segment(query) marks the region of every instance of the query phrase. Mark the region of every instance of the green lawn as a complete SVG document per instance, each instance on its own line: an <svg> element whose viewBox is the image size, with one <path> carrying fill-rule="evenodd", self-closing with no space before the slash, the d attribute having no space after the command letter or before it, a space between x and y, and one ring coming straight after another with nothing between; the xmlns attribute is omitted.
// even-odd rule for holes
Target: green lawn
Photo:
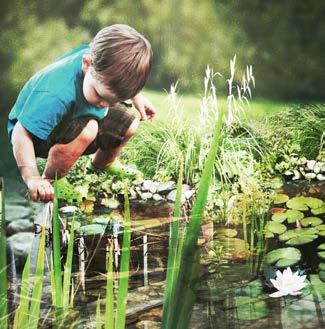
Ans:
<svg viewBox="0 0 325 329"><path fill-rule="evenodd" d="M245 106L245 112L248 119L258 119L262 118L266 115L272 114L277 112L285 108L288 104L276 102L271 101L262 99L252 100L249 106ZM148 97L157 109L157 120L169 120L173 117L173 113L171 113L170 108L168 96L167 92L161 91L144 90L143 93L146 97ZM189 121L194 123L197 119L199 114L200 104L200 96L190 95L179 95L179 107L182 114ZM226 98L218 98L219 106L226 106Z"/></svg>

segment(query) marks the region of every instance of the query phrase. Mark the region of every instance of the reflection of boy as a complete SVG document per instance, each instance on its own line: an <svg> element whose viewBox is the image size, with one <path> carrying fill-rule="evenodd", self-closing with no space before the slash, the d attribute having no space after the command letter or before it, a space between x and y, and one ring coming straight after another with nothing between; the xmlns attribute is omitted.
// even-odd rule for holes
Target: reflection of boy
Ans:
<svg viewBox="0 0 325 329"><path fill-rule="evenodd" d="M152 54L150 43L134 29L126 25L117 24L105 28L98 32L89 46L82 46L65 55L33 76L25 85L9 115L8 130L13 147L13 152L22 176L31 193L32 199L47 201L53 199L53 190L51 183L57 174L58 178L65 176L81 155L94 153L92 163L96 168L104 169L112 163L125 144L132 137L140 121L121 103L129 98L140 113L142 120L154 118L155 110L151 103L139 93L147 79L151 68ZM46 168L41 176L38 171L35 156L47 158Z"/></svg>

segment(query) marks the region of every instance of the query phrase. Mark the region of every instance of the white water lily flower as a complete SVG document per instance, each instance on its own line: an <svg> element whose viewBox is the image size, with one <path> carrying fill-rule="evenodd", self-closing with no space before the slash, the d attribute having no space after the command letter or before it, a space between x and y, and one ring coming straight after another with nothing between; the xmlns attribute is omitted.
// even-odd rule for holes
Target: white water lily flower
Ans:
<svg viewBox="0 0 325 329"><path fill-rule="evenodd" d="M306 275L300 276L299 277L298 271L294 273L292 273L291 267L287 267L282 274L279 270L276 272L277 276L276 279L271 279L271 281L273 285L278 291L274 293L270 294L270 297L280 297L288 295L292 295L294 296L298 295L302 293L300 290L308 284L304 282L306 278Z"/></svg>

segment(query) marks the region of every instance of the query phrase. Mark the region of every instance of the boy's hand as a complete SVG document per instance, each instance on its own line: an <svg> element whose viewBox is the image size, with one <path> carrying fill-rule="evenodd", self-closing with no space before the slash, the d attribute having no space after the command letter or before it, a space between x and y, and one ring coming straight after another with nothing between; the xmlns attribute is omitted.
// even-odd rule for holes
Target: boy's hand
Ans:
<svg viewBox="0 0 325 329"><path fill-rule="evenodd" d="M155 107L152 104L146 97L140 94L138 94L133 98L131 100L134 106L139 112L141 116L141 121L145 121L148 120L153 121L151 120L155 117L156 111Z"/></svg>
<svg viewBox="0 0 325 329"><path fill-rule="evenodd" d="M34 201L38 201L38 200L46 202L54 199L54 189L51 184L49 180L41 177L37 177L39 178L31 178L27 180L26 184L30 192L32 200Z"/></svg>

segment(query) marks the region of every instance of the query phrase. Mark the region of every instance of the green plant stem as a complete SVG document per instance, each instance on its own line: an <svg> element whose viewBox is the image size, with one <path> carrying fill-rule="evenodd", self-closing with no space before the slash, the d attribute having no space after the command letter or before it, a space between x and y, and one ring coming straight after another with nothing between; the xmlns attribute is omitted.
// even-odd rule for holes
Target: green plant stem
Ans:
<svg viewBox="0 0 325 329"><path fill-rule="evenodd" d="M125 197L124 212L124 228L122 248L121 262L120 266L119 279L118 291L117 300L117 309L116 316L115 329L125 329L126 313L126 302L128 290L129 268L130 249L131 233L130 210L128 195L128 191L127 186L125 186L124 199Z"/></svg>
<svg viewBox="0 0 325 329"><path fill-rule="evenodd" d="M110 245L108 250L106 250L107 256L106 255L107 273L106 294L106 298L105 319L105 329L114 329L114 294L113 285L114 281L113 268L113 242L111 241Z"/></svg>

